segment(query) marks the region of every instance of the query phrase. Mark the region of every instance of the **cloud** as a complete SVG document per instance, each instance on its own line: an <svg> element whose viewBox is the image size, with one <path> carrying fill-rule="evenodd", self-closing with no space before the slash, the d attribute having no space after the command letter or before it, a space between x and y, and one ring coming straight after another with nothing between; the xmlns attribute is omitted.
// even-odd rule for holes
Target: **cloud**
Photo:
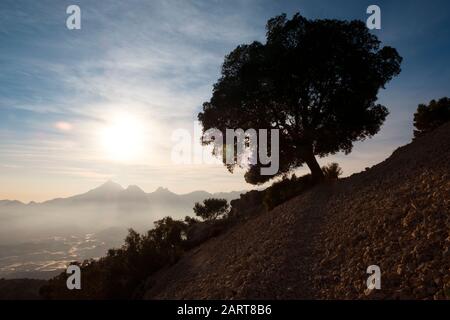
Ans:
<svg viewBox="0 0 450 320"><path fill-rule="evenodd" d="M59 121L54 124L55 128L59 130L64 132L69 131L71 131L73 128L72 124L68 122L63 121Z"/></svg>

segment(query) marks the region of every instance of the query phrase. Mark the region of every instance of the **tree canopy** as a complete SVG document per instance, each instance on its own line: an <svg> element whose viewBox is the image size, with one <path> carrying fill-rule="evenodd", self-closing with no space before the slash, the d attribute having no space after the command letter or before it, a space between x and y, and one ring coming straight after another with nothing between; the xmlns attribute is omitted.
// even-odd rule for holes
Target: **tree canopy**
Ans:
<svg viewBox="0 0 450 320"><path fill-rule="evenodd" d="M214 220L223 215L227 213L229 209L229 205L226 199L209 198L204 200L203 204L196 202L193 209L197 216L201 217L205 220Z"/></svg>
<svg viewBox="0 0 450 320"><path fill-rule="evenodd" d="M352 150L353 142L370 137L378 132L389 112L386 107L376 103L379 90L399 72L402 59L393 47L382 47L376 36L370 33L362 21L319 20L309 20L297 13L289 21L284 14L270 19L267 24L266 44L255 42L238 46L225 57L220 78L214 85L211 99L203 104L203 110L197 115L205 133L208 129L217 128L223 132L227 129L279 129L280 139L280 168L277 174L270 176L260 174L261 162L249 166L245 176L246 181L253 184L263 183L278 175L282 175L306 163L310 169L314 180L322 180L323 173L316 159L341 151L348 153ZM237 162L226 167L232 172L236 165L243 166ZM214 141L206 139L202 143L208 144Z"/></svg>

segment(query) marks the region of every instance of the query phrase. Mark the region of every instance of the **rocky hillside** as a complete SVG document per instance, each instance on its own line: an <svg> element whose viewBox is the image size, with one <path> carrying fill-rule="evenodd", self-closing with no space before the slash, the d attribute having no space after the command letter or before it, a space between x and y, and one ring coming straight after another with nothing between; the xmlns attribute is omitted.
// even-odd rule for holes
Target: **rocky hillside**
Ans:
<svg viewBox="0 0 450 320"><path fill-rule="evenodd" d="M45 280L25 279L9 279L11 280L0 279L0 300L40 300L39 290L46 282Z"/></svg>
<svg viewBox="0 0 450 320"><path fill-rule="evenodd" d="M147 281L145 298L152 299L180 298L185 299L304 299L308 298L367 299L450 299L450 122L429 134L395 151L390 158L366 171L341 180L335 183L318 186L268 212L256 215L190 251L175 265L159 272ZM378 265L381 269L381 290L366 290L367 270L368 265Z"/></svg>

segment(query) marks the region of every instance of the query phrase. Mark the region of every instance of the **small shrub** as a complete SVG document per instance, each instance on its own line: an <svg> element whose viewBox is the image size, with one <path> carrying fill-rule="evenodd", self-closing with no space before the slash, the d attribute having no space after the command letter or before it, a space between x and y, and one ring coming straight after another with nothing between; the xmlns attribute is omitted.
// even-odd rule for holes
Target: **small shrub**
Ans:
<svg viewBox="0 0 450 320"><path fill-rule="evenodd" d="M229 205L226 199L209 198L203 201L203 204L199 203L195 203L195 205L193 209L196 215L204 219L209 221L218 219L219 217L223 216L228 213L229 209Z"/></svg>
<svg viewBox="0 0 450 320"><path fill-rule="evenodd" d="M271 210L278 205L300 194L313 186L314 182L311 175L309 174L299 177L298 178L295 174L290 178L285 177L281 180L272 184L266 191L263 202L267 210Z"/></svg>
<svg viewBox="0 0 450 320"><path fill-rule="evenodd" d="M184 220L184 221L189 227L196 224L200 223L200 220L196 219L195 217L187 216L186 216Z"/></svg>
<svg viewBox="0 0 450 320"><path fill-rule="evenodd" d="M414 132L414 137L416 138L435 129L446 122L450 121L450 98L445 97L438 100L439 101L433 100L427 105L423 104L419 105L415 114L414 115L414 125L416 129Z"/></svg>
<svg viewBox="0 0 450 320"><path fill-rule="evenodd" d="M334 162L335 163L331 163L326 166L322 167L322 171L324 172L324 175L327 180L336 180L341 176L343 172L339 164Z"/></svg>

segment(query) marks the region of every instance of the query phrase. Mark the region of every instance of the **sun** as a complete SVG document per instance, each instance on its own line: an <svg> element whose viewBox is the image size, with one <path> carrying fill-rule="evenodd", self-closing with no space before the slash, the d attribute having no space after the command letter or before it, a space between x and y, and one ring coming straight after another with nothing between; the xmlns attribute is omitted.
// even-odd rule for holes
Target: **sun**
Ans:
<svg viewBox="0 0 450 320"><path fill-rule="evenodd" d="M127 162L137 160L143 153L145 149L145 133L144 126L138 118L129 114L121 114L115 116L101 131L101 143L108 159L120 162Z"/></svg>

